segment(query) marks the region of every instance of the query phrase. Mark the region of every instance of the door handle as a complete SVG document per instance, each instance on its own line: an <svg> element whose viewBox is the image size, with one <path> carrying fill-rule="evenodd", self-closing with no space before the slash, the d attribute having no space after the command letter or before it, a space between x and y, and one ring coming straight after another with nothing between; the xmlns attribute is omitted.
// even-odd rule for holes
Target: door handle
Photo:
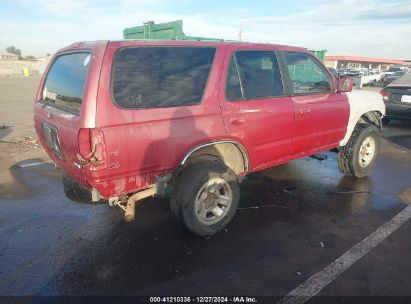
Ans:
<svg viewBox="0 0 411 304"><path fill-rule="evenodd" d="M311 108L301 108L300 110L299 108L299 113L302 114L306 114L311 112Z"/></svg>
<svg viewBox="0 0 411 304"><path fill-rule="evenodd" d="M229 122L231 123L229 124L235 125L239 125L244 124L245 120L245 118L243 117L238 117L236 118L231 118Z"/></svg>

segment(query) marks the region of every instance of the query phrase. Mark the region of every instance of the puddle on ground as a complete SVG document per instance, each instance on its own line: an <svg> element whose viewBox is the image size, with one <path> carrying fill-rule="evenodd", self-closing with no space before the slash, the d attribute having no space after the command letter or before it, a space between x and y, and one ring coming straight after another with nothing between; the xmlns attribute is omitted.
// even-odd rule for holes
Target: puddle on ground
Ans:
<svg viewBox="0 0 411 304"><path fill-rule="evenodd" d="M393 143L394 143L399 146L405 148L409 150L411 150L411 136L409 135L394 135L396 136L392 136L386 137L386 139Z"/></svg>
<svg viewBox="0 0 411 304"><path fill-rule="evenodd" d="M37 175L57 179L61 178L61 171L55 168L52 164L39 159L29 159L17 163L6 169L0 170L0 198L20 198L29 195L32 190L27 182L33 179L37 179Z"/></svg>
<svg viewBox="0 0 411 304"><path fill-rule="evenodd" d="M13 182L4 183L0 184L0 198L10 198L8 199L15 198L19 198L23 197L27 195L29 191L28 190L21 182L17 181L13 181Z"/></svg>
<svg viewBox="0 0 411 304"><path fill-rule="evenodd" d="M368 213L374 210L378 211L387 210L399 207L403 204L397 196L397 189L389 193L379 187L380 179L369 176L359 179L341 175L336 165L328 167L324 165L328 160L323 161L319 167L318 162L306 159L268 169L260 173L256 173L249 177L242 185L242 196L241 209L258 209L267 207L286 208L293 210L305 210L304 212L329 212L333 214L350 215L358 215ZM411 200L411 189L407 198Z"/></svg>

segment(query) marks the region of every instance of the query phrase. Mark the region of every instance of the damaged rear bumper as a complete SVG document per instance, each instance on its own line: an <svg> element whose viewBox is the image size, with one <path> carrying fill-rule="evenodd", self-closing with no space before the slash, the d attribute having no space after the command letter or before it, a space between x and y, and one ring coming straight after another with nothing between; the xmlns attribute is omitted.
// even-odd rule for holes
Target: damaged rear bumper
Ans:
<svg viewBox="0 0 411 304"><path fill-rule="evenodd" d="M77 182L67 174L63 174L63 187L66 197L73 201L78 203L89 204L93 204L106 203L107 201L102 199L100 195L97 190L93 189L88 189L84 187Z"/></svg>

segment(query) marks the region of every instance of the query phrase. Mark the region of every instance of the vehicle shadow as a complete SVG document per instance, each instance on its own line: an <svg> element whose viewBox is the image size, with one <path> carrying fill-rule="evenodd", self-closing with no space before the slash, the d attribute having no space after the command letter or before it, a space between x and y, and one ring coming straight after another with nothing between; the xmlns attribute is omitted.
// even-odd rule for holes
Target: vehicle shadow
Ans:
<svg viewBox="0 0 411 304"><path fill-rule="evenodd" d="M271 222L281 221L281 213L275 217L263 220L252 215L240 214L226 231L209 238L200 238L186 233L176 225L170 213L170 202L169 198L157 199L144 200L137 209L136 221L132 223L125 223L120 219L113 229L96 239L92 240L82 240L83 246L76 252L76 256L68 263L63 266L47 283L38 295L151 295L197 295L211 292L216 295L222 295L235 291L215 283L216 277L223 277L228 273L232 273L241 263L239 253L248 247L256 247L249 244L253 240L252 235L258 230L264 230L264 226ZM259 179L265 178L257 173L254 180L243 191L260 183ZM241 206L247 207L248 203L246 199L241 201ZM286 221L295 221L295 214L292 218L286 218ZM277 253L280 258L285 254ZM121 211L117 212L121 219ZM241 219L246 221L241 224Z"/></svg>
<svg viewBox="0 0 411 304"><path fill-rule="evenodd" d="M381 215L374 218L356 219L355 229L349 230L350 216L357 216L373 197L368 194L372 189L371 179L358 180L344 177L337 183L324 184L322 180L312 180L308 186L298 179L294 164L284 164L271 169L270 175L279 177L274 180L263 173L253 173L242 183L240 207L234 220L226 230L210 238L200 238L189 235L176 226L170 214L169 199L147 199L137 208L136 221L130 224L121 221L121 212L118 211L118 221L113 229L95 239L82 240L83 244L71 261L58 270L39 293L39 295L184 295L212 294L217 295L233 294L241 290L245 293L254 292L260 288L249 283L250 275L264 279L271 287L259 292L268 295L281 294L295 285L295 278L281 276L301 264L305 256L311 256L314 261L324 261L330 255L338 255L340 243L345 246L365 234L371 221L381 220ZM264 263L269 263L271 268L268 274L260 269ZM304 246L304 251L298 250L299 246ZM273 279L276 286L272 287ZM321 246L327 246L327 251Z"/></svg>

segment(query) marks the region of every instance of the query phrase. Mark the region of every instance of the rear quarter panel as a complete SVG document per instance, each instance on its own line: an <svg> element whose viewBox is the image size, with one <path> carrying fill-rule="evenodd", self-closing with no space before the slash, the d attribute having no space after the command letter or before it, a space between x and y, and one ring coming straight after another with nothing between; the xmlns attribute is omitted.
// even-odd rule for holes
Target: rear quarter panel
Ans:
<svg viewBox="0 0 411 304"><path fill-rule="evenodd" d="M37 134L42 145L52 160L69 175L76 179L80 183L84 186L89 187L84 176L83 171L78 165L78 161L77 157L78 151L78 133L81 128L95 128L96 107L97 91L99 83L100 71L105 49L107 42L102 41L91 43L76 43L69 46L58 51L51 61L42 78L36 95L34 107L34 123ZM83 100L79 116L50 106L45 106L39 102L42 96L44 86L48 73L56 58L60 55L79 51L88 51L92 53L92 58L84 88ZM59 158L46 144L42 128L42 120L56 127L64 157L64 159Z"/></svg>
<svg viewBox="0 0 411 304"><path fill-rule="evenodd" d="M104 133L107 154L107 160L108 168L98 172L87 172L87 179L104 197L108 197L137 191L148 187L153 182L156 175L165 174L177 166L186 153L199 144L217 140L225 137L225 132L218 100L218 88L224 56L224 46L218 46L216 52L213 64L201 104L189 106L147 109L126 109L115 106L110 91L110 78L113 58L117 49L121 47L149 45L156 45L156 42L147 42L124 41L109 43L104 60L98 93L97 116L96 126ZM181 45L178 41L169 45Z"/></svg>

